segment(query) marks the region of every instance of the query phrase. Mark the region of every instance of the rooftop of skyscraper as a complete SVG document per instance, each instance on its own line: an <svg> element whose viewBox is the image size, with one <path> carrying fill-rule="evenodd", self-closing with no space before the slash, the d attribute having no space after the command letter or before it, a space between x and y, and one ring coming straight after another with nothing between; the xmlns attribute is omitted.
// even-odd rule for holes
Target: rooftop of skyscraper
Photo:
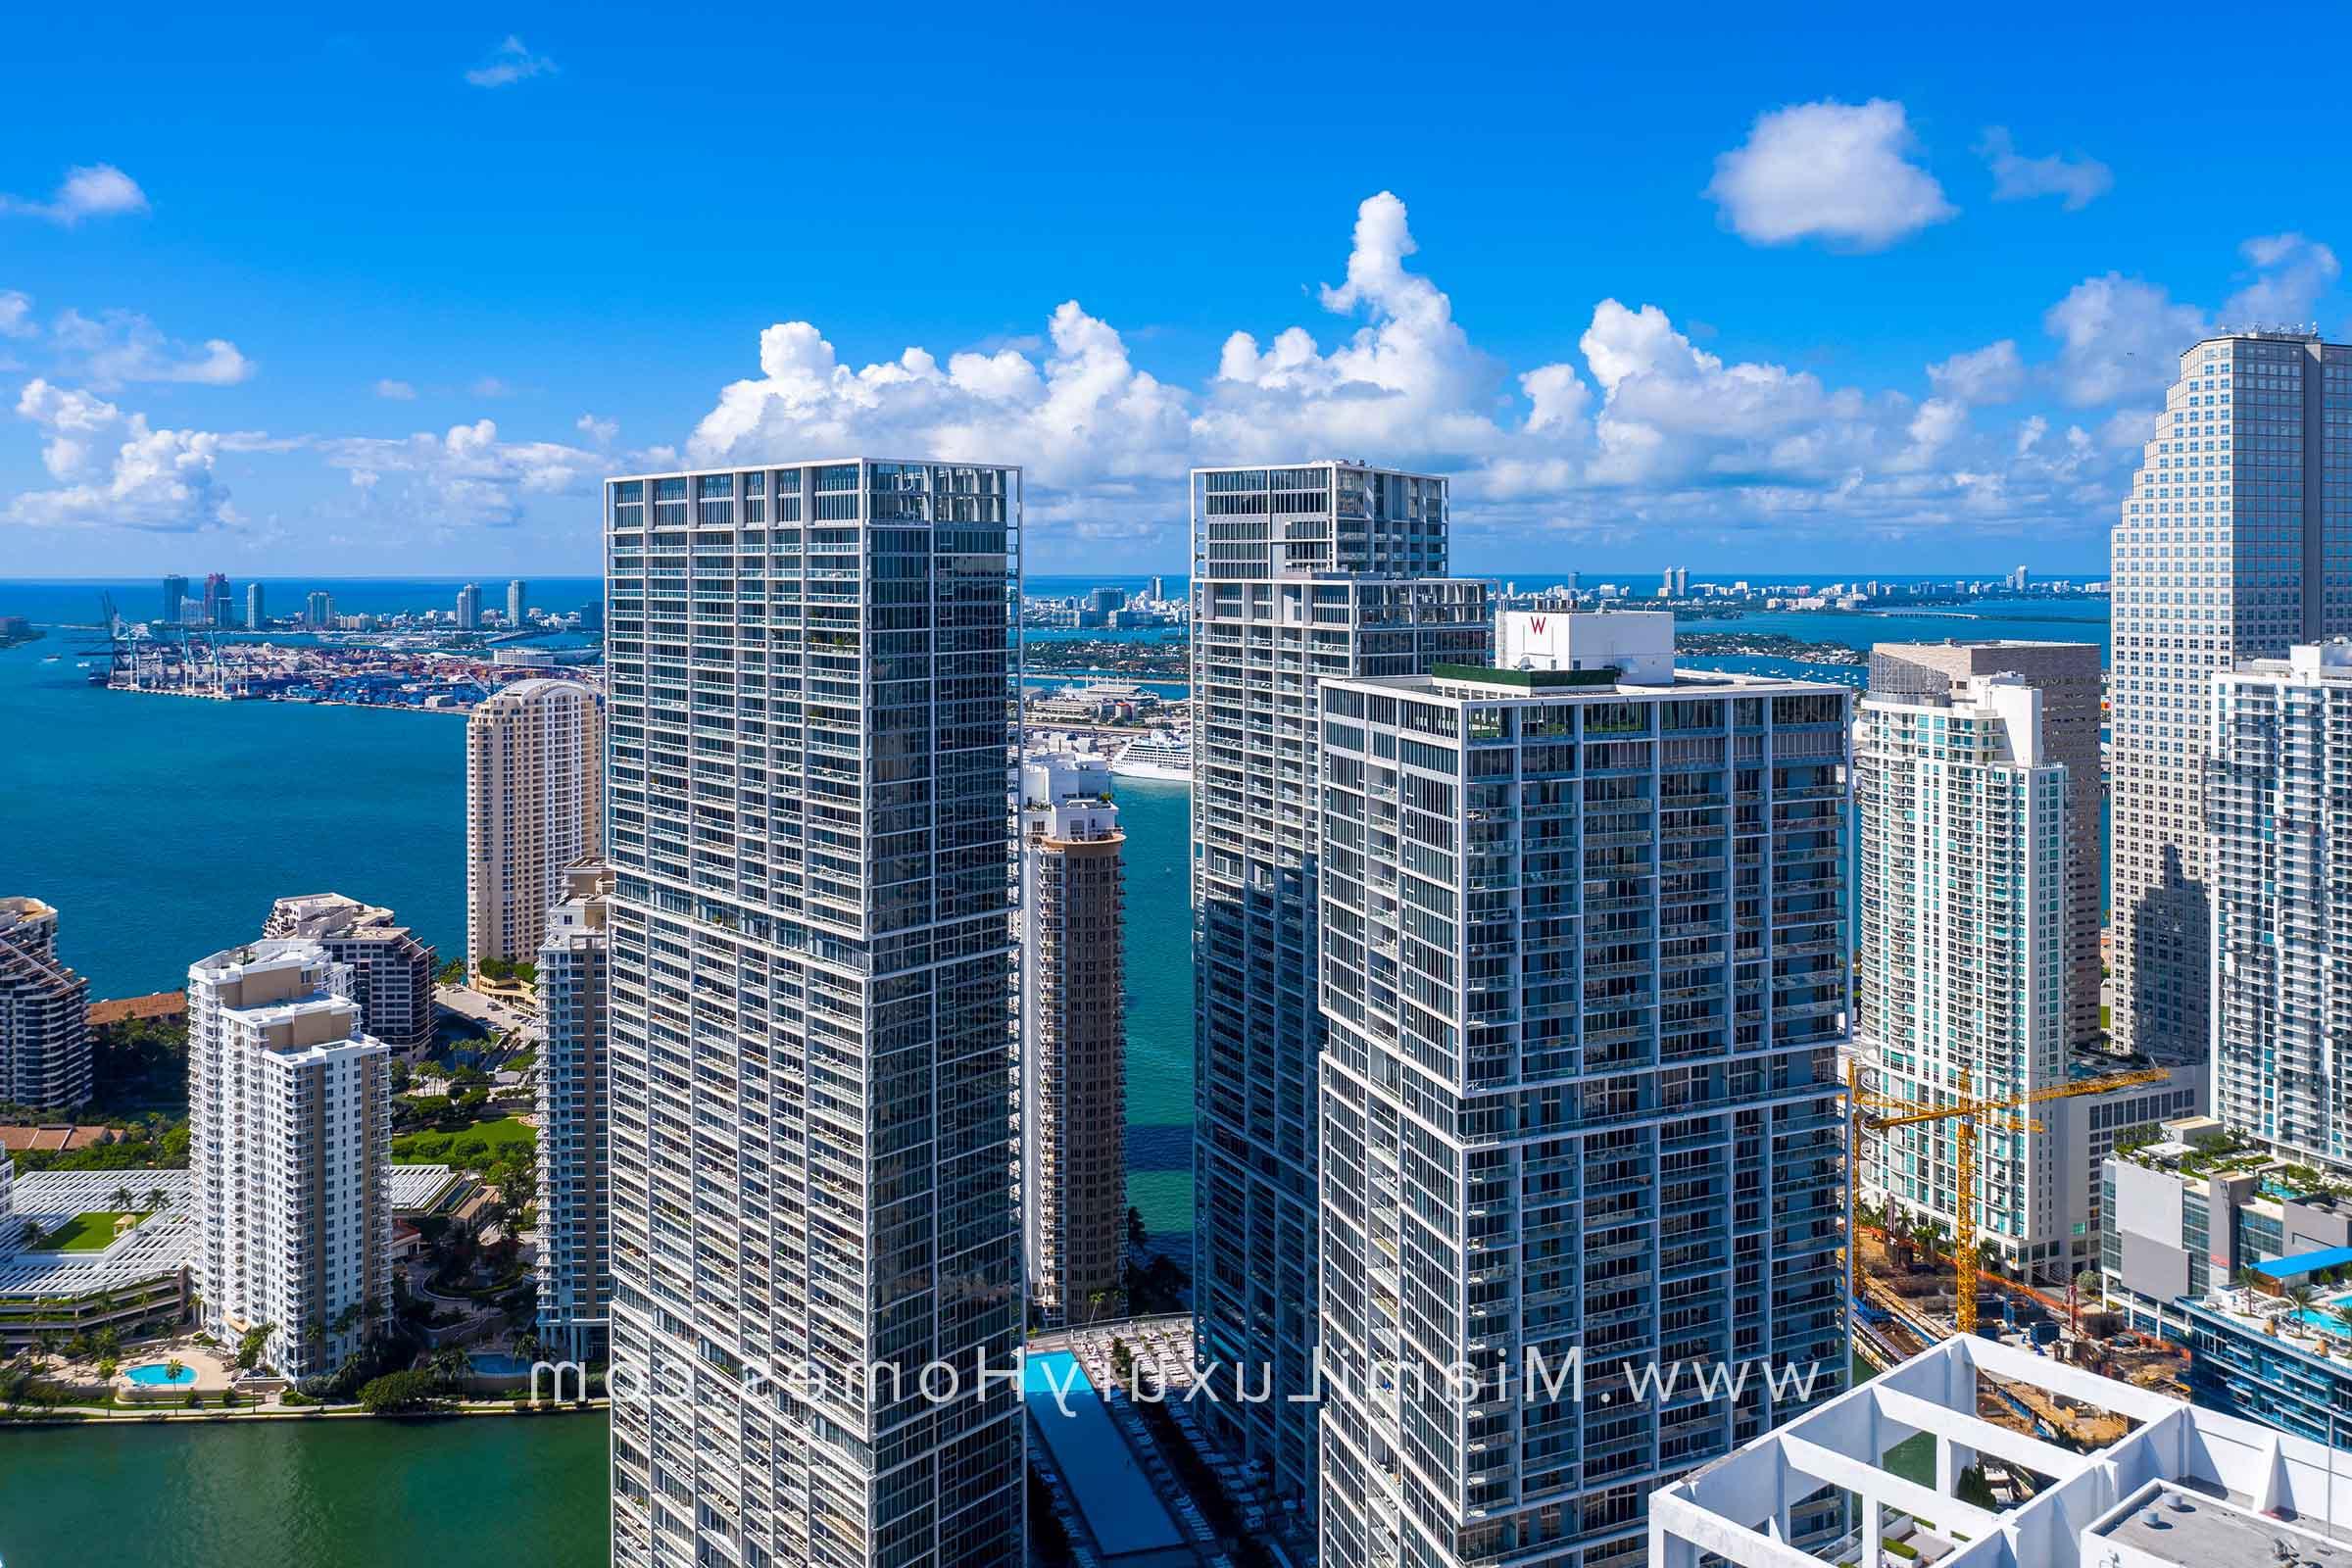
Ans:
<svg viewBox="0 0 2352 1568"><path fill-rule="evenodd" d="M2352 1536L2330 1521L2352 1515L2339 1499L2335 1461L2326 1446L2025 1350L1972 1336L1947 1340L1652 1494L1650 1505L1650 1568L1692 1568L1701 1555L1749 1568L1813 1560L1839 1562L1879 1556L1853 1534L1812 1559L1771 1536L1780 1502L1833 1487L1860 1498L1867 1535L1882 1542L1904 1538L1894 1555L1955 1568L2074 1568L2086 1563L2243 1568L2335 1560ZM2084 1412L2119 1417L2121 1436L2087 1451L1997 1425L1977 1415L1979 1396L1988 1386L2005 1390L2011 1405L2049 1411L2060 1421ZM1981 1458L2046 1480L2021 1503L1987 1508L1959 1496L1960 1475ZM1895 1436L1931 1435L1939 1453L1933 1486L1909 1481L1887 1468L1883 1454Z"/></svg>

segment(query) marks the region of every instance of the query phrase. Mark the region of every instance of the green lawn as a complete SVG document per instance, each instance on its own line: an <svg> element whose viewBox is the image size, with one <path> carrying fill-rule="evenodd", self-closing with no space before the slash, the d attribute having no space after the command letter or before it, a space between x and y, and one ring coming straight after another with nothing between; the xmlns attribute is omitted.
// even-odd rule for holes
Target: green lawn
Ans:
<svg viewBox="0 0 2352 1568"><path fill-rule="evenodd" d="M97 1251L111 1246L117 1238L116 1222L122 1215L115 1211L92 1211L80 1214L49 1236L42 1245L44 1250L62 1251Z"/></svg>
<svg viewBox="0 0 2352 1568"><path fill-rule="evenodd" d="M509 1145L531 1146L536 1138L533 1129L512 1116L477 1123L457 1133L428 1131L406 1134L394 1138L391 1156L394 1162L426 1164L451 1163L481 1166ZM483 1148L478 1152L470 1146L477 1140Z"/></svg>

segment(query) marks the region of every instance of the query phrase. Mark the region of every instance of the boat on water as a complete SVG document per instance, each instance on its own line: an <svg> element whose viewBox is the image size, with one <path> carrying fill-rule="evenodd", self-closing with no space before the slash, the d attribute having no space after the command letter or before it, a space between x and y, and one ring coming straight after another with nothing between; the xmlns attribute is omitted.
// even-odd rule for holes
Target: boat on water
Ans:
<svg viewBox="0 0 2352 1568"><path fill-rule="evenodd" d="M1190 782L1192 775L1191 735L1189 729L1157 730L1129 742L1114 755L1108 766L1113 776Z"/></svg>

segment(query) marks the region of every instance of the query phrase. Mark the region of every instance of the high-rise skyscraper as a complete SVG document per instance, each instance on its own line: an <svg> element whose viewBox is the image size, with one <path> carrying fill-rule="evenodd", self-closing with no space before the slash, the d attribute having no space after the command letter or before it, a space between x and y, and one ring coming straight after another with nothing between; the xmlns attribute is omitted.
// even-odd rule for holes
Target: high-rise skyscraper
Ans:
<svg viewBox="0 0 2352 1568"><path fill-rule="evenodd" d="M2352 1036L2352 978L2343 969L2352 932L2352 644L2296 645L2284 659L2248 661L2217 677L2207 793L2216 985L2211 1108L2226 1124L2287 1157L2339 1172L2352 1170L2352 1067L2342 1054Z"/></svg>
<svg viewBox="0 0 2352 1568"><path fill-rule="evenodd" d="M309 629L316 630L332 628L335 618L331 595L323 591L312 591L306 596L306 623Z"/></svg>
<svg viewBox="0 0 2352 1568"><path fill-rule="evenodd" d="M432 1046L436 1030L434 985L436 951L396 920L392 910L332 893L280 898L264 924L264 939L303 938L319 944L333 961L350 968L350 996L362 1008L362 1028L367 1034L398 1052L416 1056Z"/></svg>
<svg viewBox="0 0 2352 1568"><path fill-rule="evenodd" d="M258 581L249 583L246 593L245 623L247 630L259 630L264 627L266 619L264 584Z"/></svg>
<svg viewBox="0 0 2352 1568"><path fill-rule="evenodd" d="M87 1102L93 1091L87 979L57 959L58 911L53 907L29 897L0 897L0 1102L46 1110L67 1110Z"/></svg>
<svg viewBox="0 0 2352 1568"><path fill-rule="evenodd" d="M457 628L464 631L478 630L480 625L480 590L477 584L467 583L461 588L456 599L455 618Z"/></svg>
<svg viewBox="0 0 2352 1568"><path fill-rule="evenodd" d="M1017 818L1021 858L1020 1036L1023 1236L1030 1297L1049 1323L1076 1322L1120 1315L1126 1200L1124 1131L1123 892L1121 832L1106 759L1045 751L1028 756L1021 768Z"/></svg>
<svg viewBox="0 0 2352 1568"><path fill-rule="evenodd" d="M506 599L506 618L510 628L522 625L527 606L527 585L523 579L513 579L507 584Z"/></svg>
<svg viewBox="0 0 2352 1568"><path fill-rule="evenodd" d="M181 622L184 604L187 598L187 578L180 574L167 574L163 580L162 605L164 621L175 626Z"/></svg>
<svg viewBox="0 0 2352 1568"><path fill-rule="evenodd" d="M1320 695L1322 1106L1322 1561L1329 1568L1537 1562L1606 1568L1642 1563L1648 1493L1841 1391L1845 1378L1839 1048L1845 1029L1847 693L1829 684L1672 671L1671 617L1655 614L1506 615L1529 624L1516 668L1441 665L1432 675L1324 682ZM1635 1392L1628 1374L1678 1366L1723 1379L1664 1399ZM1823 1525L1798 1507L1796 1540Z"/></svg>
<svg viewBox="0 0 2352 1568"><path fill-rule="evenodd" d="M389 1049L361 1032L359 1005L348 996L348 972L314 942L268 940L202 958L189 969L190 1165L203 1232L195 1271L206 1330L232 1348L246 1332L268 1328L266 1360L287 1377L300 1378L332 1370L391 1307L391 1264Z"/></svg>
<svg viewBox="0 0 2352 1568"><path fill-rule="evenodd" d="M529 962L537 956L548 909L564 896L564 868L598 852L602 840L603 722L596 691L575 681L531 677L503 687L472 710L467 722L467 962L476 973L484 959Z"/></svg>
<svg viewBox="0 0 2352 1568"><path fill-rule="evenodd" d="M2284 656L2289 647L2352 630L2352 349L2298 332L2250 331L2208 338L2185 351L2125 503L2113 542L2112 580L2112 949L2114 1032L2118 1046L2168 1054L2200 1054L2208 1050L2211 912L2204 840L2202 753L2207 741L2214 676L2245 658Z"/></svg>
<svg viewBox="0 0 2352 1568"><path fill-rule="evenodd" d="M2094 1045L2103 1031L2100 1015L2105 845L2102 818L2104 792L2100 744L2105 687L2099 649L2090 643L1989 640L1934 644L1877 644L1870 653L1869 691L1876 698L1935 700L1945 698L1970 677L2012 674L2039 692L2040 751L2068 770L2066 924L2065 1039L2069 1046Z"/></svg>
<svg viewBox="0 0 2352 1568"><path fill-rule="evenodd" d="M223 573L214 572L208 574L204 583L201 616L201 624L216 628L227 626L233 621L233 598L230 582Z"/></svg>
<svg viewBox="0 0 2352 1568"><path fill-rule="evenodd" d="M1192 829L1196 973L1195 1291L1200 1357L1269 1383L1271 1398L1203 1407L1227 1443L1263 1463L1282 1494L1311 1500L1316 1470L1314 1387L1316 1064L1324 1031L1314 993L1320 681L1342 677L1415 674L1444 662L1485 662L1493 646L1487 584L1447 578L1447 485L1445 479L1325 460L1289 466L1196 469L1192 475L1194 786Z"/></svg>
<svg viewBox="0 0 2352 1568"><path fill-rule="evenodd" d="M537 992L546 1031L538 1067L539 1184L538 1337L552 1352L583 1363L604 1356L610 1293L610 1134L608 1086L609 905L612 870L596 860L581 860L564 870L564 900L551 908L537 962Z"/></svg>
<svg viewBox="0 0 2352 1568"><path fill-rule="evenodd" d="M1861 840L1860 1002L1855 1043L1869 1093L1911 1103L2022 1095L2067 1082L2067 889L2070 772L2048 750L2041 692L2017 676L1969 674L1938 695L1872 691L1861 703L1853 768ZM1932 1219L1955 1232L1960 1202L1973 1204L1978 1234L2013 1272L2064 1282L2096 1257L2096 1235L2071 1233L2087 1205L2087 1167L2063 1156L2060 1137L2037 1124L2000 1130L1980 1158L1975 1192L1960 1193L1954 1126L1947 1122L1891 1129L1865 1144L1859 1185L1907 1220Z"/></svg>
<svg viewBox="0 0 2352 1568"><path fill-rule="evenodd" d="M1023 1298L1010 1067L1012 928L1007 794L1017 678L1021 470L969 463L853 461L615 479L607 485L611 774L612 1347L620 1381L612 1411L615 1562L1001 1565L1022 1560L1021 1400L1003 1384L975 1386L978 1361L1005 1371L1020 1343ZM786 1385L746 1375L754 1367L813 1370Z"/></svg>

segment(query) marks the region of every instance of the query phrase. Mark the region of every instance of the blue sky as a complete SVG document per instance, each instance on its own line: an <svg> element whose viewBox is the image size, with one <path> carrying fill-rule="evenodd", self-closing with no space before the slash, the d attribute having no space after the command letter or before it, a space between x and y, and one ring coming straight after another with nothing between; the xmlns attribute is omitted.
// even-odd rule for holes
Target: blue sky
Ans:
<svg viewBox="0 0 2352 1568"><path fill-rule="evenodd" d="M1356 6L1345 23L1195 6L1181 20L1111 12L403 10L396 27L336 30L306 11L17 18L0 184L0 576L222 569L233 575L593 570L598 475L634 466L868 451L1002 458L1028 466L1032 570L1182 568L1185 466L1289 456L1363 456L1455 473L1459 565L1525 572L1621 568L2092 569L2175 353L2215 322L2256 314L2352 328L2334 251L2350 203L2334 112L2309 84L2195 83L2198 59L2224 44L2210 11L1973 13L1890 33L1884 9L1817 13L1802 29L1754 9L1639 21ZM2267 22L2306 61L2345 44L2337 13Z"/></svg>

